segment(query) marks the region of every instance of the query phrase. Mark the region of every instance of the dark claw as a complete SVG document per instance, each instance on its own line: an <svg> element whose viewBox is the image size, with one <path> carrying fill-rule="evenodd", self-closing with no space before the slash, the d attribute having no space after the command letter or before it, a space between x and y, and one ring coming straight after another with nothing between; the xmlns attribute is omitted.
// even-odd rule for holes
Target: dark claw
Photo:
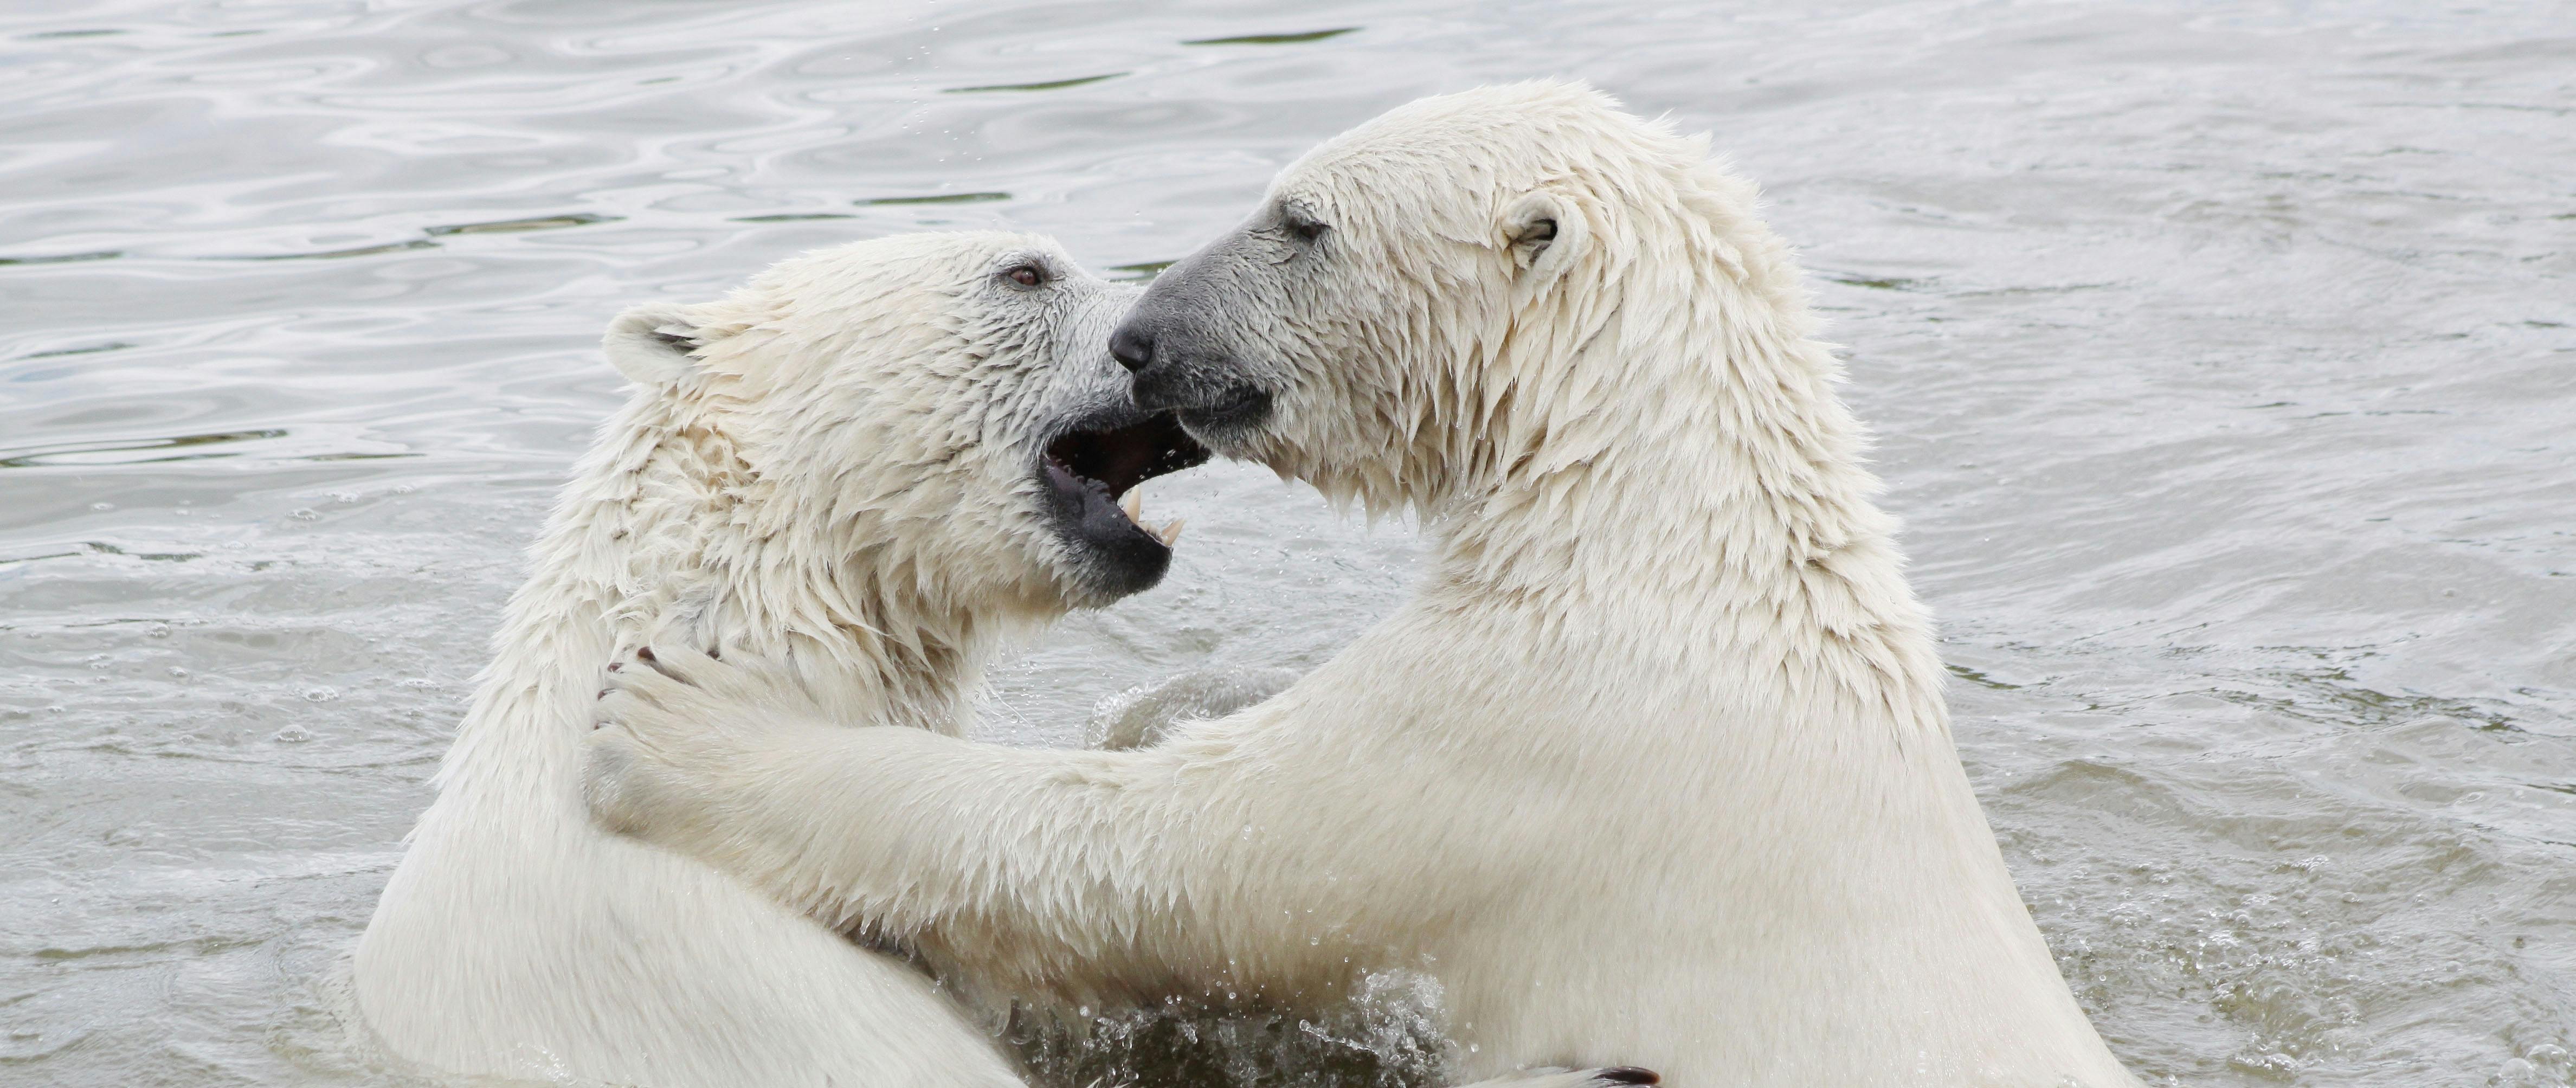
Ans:
<svg viewBox="0 0 2576 1088"><path fill-rule="evenodd" d="M607 667L607 671L612 672L618 672L622 670L622 662L611 662Z"/></svg>
<svg viewBox="0 0 2576 1088"><path fill-rule="evenodd" d="M639 647L636 653L636 657L640 660L648 662L657 661L656 657L650 647Z"/></svg>
<svg viewBox="0 0 2576 1088"><path fill-rule="evenodd" d="M612 689L602 688L594 698L604 699L609 693L610 695Z"/></svg>
<svg viewBox="0 0 2576 1088"><path fill-rule="evenodd" d="M721 660L721 647L711 647L706 652L706 656L712 660Z"/></svg>
<svg viewBox="0 0 2576 1088"><path fill-rule="evenodd" d="M1648 1086L1660 1084L1660 1075L1654 1071L1639 1067L1614 1067L1598 1071L1594 1077L1596 1081L1607 1084L1641 1085Z"/></svg>

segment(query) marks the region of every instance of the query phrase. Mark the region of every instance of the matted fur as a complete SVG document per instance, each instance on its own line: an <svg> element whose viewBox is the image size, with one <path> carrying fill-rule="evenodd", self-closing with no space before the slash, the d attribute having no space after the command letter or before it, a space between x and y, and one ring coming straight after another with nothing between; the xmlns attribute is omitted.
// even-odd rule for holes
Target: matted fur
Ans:
<svg viewBox="0 0 2576 1088"><path fill-rule="evenodd" d="M697 861L597 829L581 810L578 749L609 662L646 641L791 655L802 681L848 718L956 733L982 659L1000 636L1096 601L1057 565L1062 547L1037 519L1030 466L1051 421L1124 396L1099 341L1133 291L1084 277L1048 240L1016 235L931 235L876 240L787 261L719 303L643 307L620 318L606 338L609 357L640 385L582 460L531 556L532 578L515 596L437 787L356 953L353 979L363 1019L393 1054L439 1071L681 1087L746 1085L1013 1085L1020 1081L992 1043L914 968L871 952ZM1013 296L992 283L994 268L1036 255L1065 274L1046 299Z"/></svg>
<svg viewBox="0 0 2576 1088"><path fill-rule="evenodd" d="M1036 511L1034 458L1063 422L1126 403L1124 381L1103 347L1108 329L1135 291L1089 278L1045 238L991 233L893 237L811 254L777 265L719 303L643 306L616 319L603 341L609 359L639 387L579 464L530 560L536 572L515 596L437 788L355 954L355 997L367 1027L395 1056L433 1071L664 1088L979 1088L1021 1083L992 1040L913 967L869 951L695 860L597 829L581 812L578 748L608 665L644 643L765 655L797 675L797 690L841 719L947 736L960 732L984 659L1002 637L1108 599ZM1513 1076L1510 1088L1600 1088L1637 1082L1616 1069ZM995 273L1034 260L1053 274L1043 291L1013 291Z"/></svg>

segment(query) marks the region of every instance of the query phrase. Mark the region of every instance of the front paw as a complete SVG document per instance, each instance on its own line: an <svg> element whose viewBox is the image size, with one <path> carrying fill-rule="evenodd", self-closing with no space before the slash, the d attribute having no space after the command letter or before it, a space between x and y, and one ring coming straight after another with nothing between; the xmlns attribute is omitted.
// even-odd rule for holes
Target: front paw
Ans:
<svg viewBox="0 0 2576 1088"><path fill-rule="evenodd" d="M583 799L594 819L613 831L666 842L702 814L722 774L747 759L749 743L758 735L760 711L744 704L736 689L747 683L711 656L689 650L642 650L612 666L593 709L593 730L585 740Z"/></svg>
<svg viewBox="0 0 2576 1088"><path fill-rule="evenodd" d="M593 820L613 832L675 846L709 817L722 768L738 756L700 737L697 743L665 745L631 727L649 713L667 713L614 693L603 699L604 718L584 740L582 798Z"/></svg>
<svg viewBox="0 0 2576 1088"><path fill-rule="evenodd" d="M621 834L648 838L672 807L662 801L674 793L659 764L628 731L612 722L601 725L585 740L582 797L591 817L603 827Z"/></svg>
<svg viewBox="0 0 2576 1088"><path fill-rule="evenodd" d="M798 753L811 750L815 737L834 732L790 663L737 652L722 660L686 647L645 648L611 666L593 711L594 729L586 740L583 796L595 819L610 829L683 848L692 835L708 829L734 802Z"/></svg>

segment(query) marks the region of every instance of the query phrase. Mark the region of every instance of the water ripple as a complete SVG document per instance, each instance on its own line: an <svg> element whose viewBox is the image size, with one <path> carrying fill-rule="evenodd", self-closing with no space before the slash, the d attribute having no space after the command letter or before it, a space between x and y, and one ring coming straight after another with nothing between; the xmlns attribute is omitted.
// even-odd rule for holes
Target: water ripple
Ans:
<svg viewBox="0 0 2576 1088"><path fill-rule="evenodd" d="M594 352L605 319L638 300L710 298L785 253L894 231L983 227L1049 231L1105 274L1144 280L1246 214L1276 168L1319 140L1409 97L1490 80L1580 74L1714 143L1766 188L1771 222L1804 250L1926 597L1941 616L1962 754L2071 983L2124 1058L2162 1084L2571 1084L2576 981L2576 390L2573 39L2548 5L2134 5L1329 3L1297 12L1142 3L355 4L114 0L0 16L0 776L2 1069L42 1083L409 1084L346 1038L330 979L397 853L553 487L622 386ZM1311 667L1398 600L1418 567L1410 533L1354 527L1262 472L1222 467L1174 480L1153 500L1193 525L1165 588L1067 626L994 674L993 731L1019 743L1071 743L1091 703L1185 668ZM1024 1039L1059 1071L1112 1075L1172 1062L1226 1084L1261 1062L1399 1079L1426 1073L1420 1018L1322 1027L1234 1021L1175 1051L1188 1016L1132 1015L1090 1051Z"/></svg>

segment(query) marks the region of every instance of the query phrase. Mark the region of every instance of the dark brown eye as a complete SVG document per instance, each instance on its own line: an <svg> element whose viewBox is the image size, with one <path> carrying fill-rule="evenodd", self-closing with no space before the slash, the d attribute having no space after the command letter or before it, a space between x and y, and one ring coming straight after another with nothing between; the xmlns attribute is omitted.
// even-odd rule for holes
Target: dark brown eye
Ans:
<svg viewBox="0 0 2576 1088"><path fill-rule="evenodd" d="M1304 209L1292 206L1283 211L1281 225L1284 230L1301 242L1312 243L1321 237L1329 227L1315 218Z"/></svg>
<svg viewBox="0 0 2576 1088"><path fill-rule="evenodd" d="M1035 288L1045 283L1047 278L1043 269L1031 264L1021 264L1008 269L1004 274L1005 278L1023 288Z"/></svg>

